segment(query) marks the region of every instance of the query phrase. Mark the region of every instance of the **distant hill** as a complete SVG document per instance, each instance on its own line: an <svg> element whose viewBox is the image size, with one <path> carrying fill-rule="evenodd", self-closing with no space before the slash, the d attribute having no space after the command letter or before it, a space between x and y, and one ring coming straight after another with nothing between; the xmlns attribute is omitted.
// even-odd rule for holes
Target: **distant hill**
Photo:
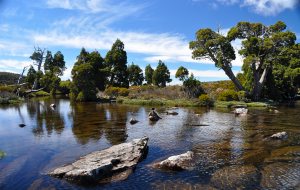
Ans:
<svg viewBox="0 0 300 190"><path fill-rule="evenodd" d="M5 84L7 85L16 84L20 75L18 74L7 72L0 72L0 85L4 85Z"/></svg>

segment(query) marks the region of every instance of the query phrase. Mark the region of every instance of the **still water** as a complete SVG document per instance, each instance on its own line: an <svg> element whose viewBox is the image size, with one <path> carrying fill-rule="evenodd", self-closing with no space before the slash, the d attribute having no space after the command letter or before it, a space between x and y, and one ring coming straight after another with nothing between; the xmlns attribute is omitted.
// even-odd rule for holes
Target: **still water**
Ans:
<svg viewBox="0 0 300 190"><path fill-rule="evenodd" d="M279 108L280 113L271 112L267 109L251 110L246 117L236 117L227 109L221 110L201 108L177 108L178 115L174 116L165 114L168 108L160 107L156 109L163 119L155 123L148 121L147 116L152 107L88 103L72 105L69 100L61 99L49 99L47 100L31 100L18 106L10 106L0 107L0 150L5 152L5 156L0 159L0 189L207 189L215 187L227 189L234 188L237 183L240 172L238 168L242 168L246 174L243 178L253 177L250 170L247 174L247 168L251 167L257 170L255 177L250 183L244 181L240 183L248 183L243 188L254 189L300 189L300 106L298 105L294 108ZM93 151L100 150L144 136L149 136L149 151L147 157L138 164L134 172L124 181L87 187L75 185L46 175L47 172L56 167L73 162L80 157ZM196 155L195 168L189 171L171 172L154 169L148 166L154 162L176 154L183 153L191 149ZM290 137L284 140L271 140L267 137L280 131L286 131ZM232 178L233 186L221 183L223 178ZM131 125L128 120L133 117L140 121L136 125ZM51 103L58 105L55 109L50 108ZM20 127L19 123L25 123L26 127ZM237 170L226 170L233 167Z"/></svg>

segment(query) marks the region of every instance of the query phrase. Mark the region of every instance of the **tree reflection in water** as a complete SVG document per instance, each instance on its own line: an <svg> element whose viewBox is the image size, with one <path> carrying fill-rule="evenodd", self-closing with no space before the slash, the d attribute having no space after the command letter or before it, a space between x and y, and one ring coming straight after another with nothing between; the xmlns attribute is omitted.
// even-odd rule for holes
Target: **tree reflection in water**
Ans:
<svg viewBox="0 0 300 190"><path fill-rule="evenodd" d="M43 136L46 129L48 136L52 134L54 130L57 134L61 134L63 132L65 124L63 117L60 112L59 100L46 101L44 100L32 100L27 103L27 109L29 116L31 119L36 121L36 124L32 131L35 136ZM56 107L55 109L49 106L53 103L57 106Z"/></svg>
<svg viewBox="0 0 300 190"><path fill-rule="evenodd" d="M78 103L72 105L71 113L70 115L73 121L72 127L72 131L75 137L80 144L86 144L90 141L98 141L101 137L104 133L105 138L113 145L125 142L128 136L127 133L127 129L126 125L128 108L125 106L115 106L112 104L106 104L84 103Z"/></svg>

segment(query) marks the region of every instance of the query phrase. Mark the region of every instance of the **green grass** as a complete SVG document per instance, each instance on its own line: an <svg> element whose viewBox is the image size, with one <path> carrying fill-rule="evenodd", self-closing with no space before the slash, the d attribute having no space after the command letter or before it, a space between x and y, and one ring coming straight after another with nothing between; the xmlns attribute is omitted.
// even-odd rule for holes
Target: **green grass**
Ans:
<svg viewBox="0 0 300 190"><path fill-rule="evenodd" d="M127 104L134 105L138 105L157 106L170 106L189 107L196 107L200 106L200 101L196 100L198 99L193 100L181 99L170 100L164 99L142 99L131 99L122 97L118 97L120 98L117 98L117 103Z"/></svg>
<svg viewBox="0 0 300 190"><path fill-rule="evenodd" d="M29 94L29 97L39 97L50 96L50 93L46 92L42 90L40 91Z"/></svg>
<svg viewBox="0 0 300 190"><path fill-rule="evenodd" d="M252 107L261 108L270 106L269 104L262 102L253 102L247 103L239 101L216 101L214 104L215 107L218 108L231 108L232 106L243 105L241 106Z"/></svg>

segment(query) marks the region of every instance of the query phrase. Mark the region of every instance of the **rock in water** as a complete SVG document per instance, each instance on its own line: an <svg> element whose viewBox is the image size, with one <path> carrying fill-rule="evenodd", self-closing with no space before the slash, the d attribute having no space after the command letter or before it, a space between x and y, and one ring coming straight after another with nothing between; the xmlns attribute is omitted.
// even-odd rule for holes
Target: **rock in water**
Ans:
<svg viewBox="0 0 300 190"><path fill-rule="evenodd" d="M248 109L246 108L237 108L234 110L234 114L238 116L238 115L242 116L247 115L248 111Z"/></svg>
<svg viewBox="0 0 300 190"><path fill-rule="evenodd" d="M139 121L133 118L130 119L130 124L133 124L131 125L138 123L136 122L140 122Z"/></svg>
<svg viewBox="0 0 300 190"><path fill-rule="evenodd" d="M74 182L81 184L86 184L95 183L104 180L109 183L109 178L115 181L122 180L126 179L130 173L126 171L132 171L136 164L140 161L146 156L148 147L147 145L148 141L148 137L144 137L140 139L134 139L132 142L124 143L110 147L110 148L100 151L93 152L81 158L75 162L71 164L61 167L57 168L53 171L48 174L55 177L56 177L65 179L69 181ZM122 175L117 175L124 172L127 173L125 177ZM118 179L114 176L122 176Z"/></svg>
<svg viewBox="0 0 300 190"><path fill-rule="evenodd" d="M288 137L287 133L285 132L281 132L274 134L269 138L276 139L284 139Z"/></svg>
<svg viewBox="0 0 300 190"><path fill-rule="evenodd" d="M263 168L262 173L261 185L262 189L278 189L283 190L294 189L298 189L300 182L300 164L298 163L285 163L277 162L279 163L274 163L266 166Z"/></svg>
<svg viewBox="0 0 300 190"><path fill-rule="evenodd" d="M19 124L19 127L23 128L23 127L27 126L26 125L22 123L23 124Z"/></svg>
<svg viewBox="0 0 300 190"><path fill-rule="evenodd" d="M167 115L178 115L178 112L173 111L169 111L165 113L167 113Z"/></svg>
<svg viewBox="0 0 300 190"><path fill-rule="evenodd" d="M253 187L257 186L259 181L259 172L255 166L251 165L246 165L244 166L238 165L234 166L230 166L222 168L213 173L211 180L212 185L216 187L218 189L253 189Z"/></svg>
<svg viewBox="0 0 300 190"><path fill-rule="evenodd" d="M191 167L191 162L193 158L194 155L192 151L189 151L183 154L172 156L168 158L167 159L160 162L156 163L153 164L153 167L162 169L173 170L181 170L190 169Z"/></svg>

